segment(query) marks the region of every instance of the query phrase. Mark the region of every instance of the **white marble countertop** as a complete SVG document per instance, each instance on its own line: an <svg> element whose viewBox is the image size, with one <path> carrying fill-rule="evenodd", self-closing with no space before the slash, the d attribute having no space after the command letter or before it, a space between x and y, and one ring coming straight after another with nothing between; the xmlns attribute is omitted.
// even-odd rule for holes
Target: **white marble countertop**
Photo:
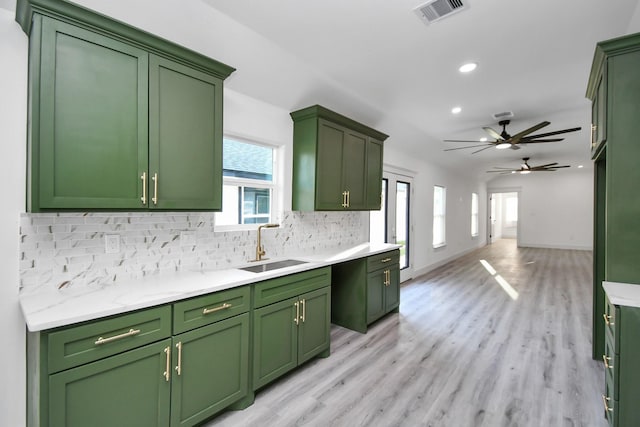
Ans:
<svg viewBox="0 0 640 427"><path fill-rule="evenodd" d="M611 303L615 305L634 307L640 308L640 284L633 284L614 282L610 282L604 281L602 285Z"/></svg>
<svg viewBox="0 0 640 427"><path fill-rule="evenodd" d="M94 286L75 287L40 291L30 294L20 295L20 304L29 331L35 332L158 305L286 275L356 259L399 248L397 244L373 244L365 243L347 249L329 253L303 254L286 258L306 261L306 263L265 272L255 273L238 269L245 266L277 261L280 259L271 259L263 262L249 263L233 268L221 270L175 272L177 273L148 276L142 279L134 279Z"/></svg>

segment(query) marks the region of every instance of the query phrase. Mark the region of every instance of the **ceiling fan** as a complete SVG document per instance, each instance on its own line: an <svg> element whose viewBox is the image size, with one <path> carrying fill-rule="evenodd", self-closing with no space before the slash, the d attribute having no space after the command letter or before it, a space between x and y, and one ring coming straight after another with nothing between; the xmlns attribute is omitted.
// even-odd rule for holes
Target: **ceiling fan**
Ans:
<svg viewBox="0 0 640 427"><path fill-rule="evenodd" d="M523 163L519 169L506 168L502 167L493 167L497 170L486 171L489 173L495 173L508 174L514 173L527 174L531 172L544 171L554 171L561 168L567 168L571 165L566 165L558 166L558 162L535 166L530 166L528 163L529 157L523 157Z"/></svg>
<svg viewBox="0 0 640 427"><path fill-rule="evenodd" d="M506 126L510 124L510 120L503 120L498 123L503 127L501 134L489 127L482 127L495 141L456 140L443 140L446 142L456 142L479 143L476 145L446 149L443 151L450 151L471 148L483 147L471 153L474 154L492 147L499 149L511 148L512 149L519 149L521 144L537 143L556 142L561 141L565 138L552 138L542 139L550 136L577 131L581 130L581 127L572 128L533 135L528 135L550 124L548 121L544 121L512 136L506 130Z"/></svg>

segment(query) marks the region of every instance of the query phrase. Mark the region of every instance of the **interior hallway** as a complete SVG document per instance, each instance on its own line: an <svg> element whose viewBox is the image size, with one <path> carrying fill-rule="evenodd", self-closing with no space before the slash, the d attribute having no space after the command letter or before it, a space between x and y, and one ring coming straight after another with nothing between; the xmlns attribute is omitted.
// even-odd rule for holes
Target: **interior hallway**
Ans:
<svg viewBox="0 0 640 427"><path fill-rule="evenodd" d="M605 426L601 396L604 391L604 373L602 364L591 360L591 325L592 253L588 251L517 248L514 240L499 240L402 286L400 314L393 313L372 326L366 336L332 325L332 357L314 360L257 393L255 404L245 410L225 413L207 424L211 426L436 426L446 427L507 426Z"/></svg>

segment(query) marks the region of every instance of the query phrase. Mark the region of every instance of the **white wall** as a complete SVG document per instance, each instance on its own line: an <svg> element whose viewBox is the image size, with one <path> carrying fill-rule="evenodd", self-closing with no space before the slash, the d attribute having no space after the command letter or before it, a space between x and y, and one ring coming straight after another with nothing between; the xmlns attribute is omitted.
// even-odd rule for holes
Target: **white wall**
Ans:
<svg viewBox="0 0 640 427"><path fill-rule="evenodd" d="M386 166L393 166L415 172L413 183L414 190L412 207L413 223L413 260L415 277L449 261L486 243L486 199L487 201L485 184L473 178L449 171L435 164L408 155L395 149L393 145L385 145L384 161ZM446 246L436 249L432 248L433 227L433 185L445 186L446 190ZM479 236L471 237L471 195L474 191L479 195Z"/></svg>
<svg viewBox="0 0 640 427"><path fill-rule="evenodd" d="M0 355L2 378L0 384L0 426L25 426L25 324L18 306L19 232L20 213L24 211L25 202L26 150L27 72L27 38L15 21L13 13L0 8L0 56L2 63L0 70L0 156L2 162L0 169L0 192L2 199L0 215L0 337L2 344Z"/></svg>
<svg viewBox="0 0 640 427"><path fill-rule="evenodd" d="M519 221L519 245L526 247L540 247L574 249L592 249L593 233L593 179L592 170L562 170L551 173L534 173L526 175L514 174L494 179L487 184L488 192L510 191L515 188L520 188Z"/></svg>
<svg viewBox="0 0 640 427"><path fill-rule="evenodd" d="M626 34L631 34L633 33L640 32L640 2L638 2L634 14L632 15L630 23L627 29Z"/></svg>

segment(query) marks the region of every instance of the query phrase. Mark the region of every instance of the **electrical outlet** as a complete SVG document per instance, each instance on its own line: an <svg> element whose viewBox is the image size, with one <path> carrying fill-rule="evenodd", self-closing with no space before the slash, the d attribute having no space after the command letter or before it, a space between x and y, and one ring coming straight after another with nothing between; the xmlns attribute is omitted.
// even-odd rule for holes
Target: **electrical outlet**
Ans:
<svg viewBox="0 0 640 427"><path fill-rule="evenodd" d="M180 245L181 247L186 246L195 246L196 244L196 237L195 233L191 232L184 232L184 231L180 233Z"/></svg>
<svg viewBox="0 0 640 427"><path fill-rule="evenodd" d="M105 253L110 254L119 253L120 251L120 236L118 235L105 235Z"/></svg>

